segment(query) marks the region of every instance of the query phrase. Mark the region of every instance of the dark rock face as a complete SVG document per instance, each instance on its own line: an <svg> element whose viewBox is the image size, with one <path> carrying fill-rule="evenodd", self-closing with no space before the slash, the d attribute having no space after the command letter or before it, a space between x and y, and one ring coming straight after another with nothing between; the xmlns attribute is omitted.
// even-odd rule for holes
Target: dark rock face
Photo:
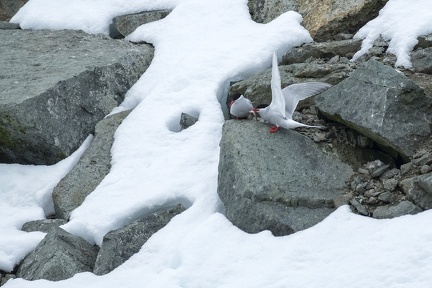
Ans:
<svg viewBox="0 0 432 288"><path fill-rule="evenodd" d="M109 172L111 167L111 148L114 141L114 134L117 128L130 112L129 110L106 117L96 125L95 137L90 146L84 153L77 164L59 183L54 189L53 194L54 207L57 217L68 220L72 211L81 205L85 199L99 184Z"/></svg>
<svg viewBox="0 0 432 288"><path fill-rule="evenodd" d="M431 133L432 113L432 97L427 96L423 90L407 77L390 67L373 60L370 60L357 69L345 80L315 98L316 105L322 114L331 120L339 122L361 133L381 145L394 155L395 150L406 162L415 151Z"/></svg>
<svg viewBox="0 0 432 288"><path fill-rule="evenodd" d="M81 272L92 271L97 253L97 248L91 245L81 238L70 234L60 228L55 228L48 233L44 239L36 248L33 252L28 255L20 265L17 272L17 277L23 278L27 280L31 280L44 279L53 281L57 281L69 278L76 274Z"/></svg>
<svg viewBox="0 0 432 288"><path fill-rule="evenodd" d="M124 37L132 33L135 29L144 24L155 21L160 20L166 17L171 11L165 10L159 10L157 11L149 11L133 14L120 16L113 18L113 22L116 32L117 32Z"/></svg>
<svg viewBox="0 0 432 288"><path fill-rule="evenodd" d="M8 21L18 12L21 7L25 5L28 1L29 0L0 0L0 21Z"/></svg>
<svg viewBox="0 0 432 288"><path fill-rule="evenodd" d="M135 45L100 35L90 35L77 31L40 31L0 30L1 45L0 62L4 63L0 72L0 86L5 88L0 91L0 161L10 163L53 164L66 157L76 150L85 138L94 131L95 124L104 117L122 101L126 92L146 70L153 56L153 48L148 45Z"/></svg>
<svg viewBox="0 0 432 288"><path fill-rule="evenodd" d="M44 220L39 220L31 221L24 223L21 229L22 231L29 232L39 231L42 232L49 233L51 230L56 228L67 223L64 219L42 219Z"/></svg>
<svg viewBox="0 0 432 288"><path fill-rule="evenodd" d="M176 205L176 206L156 212L140 220L134 222L120 229L112 231L106 234L97 257L94 272L97 275L103 275L110 272L122 264L141 249L142 245L155 233L162 228L167 225L170 220L177 215L186 210L181 204Z"/></svg>
<svg viewBox="0 0 432 288"><path fill-rule="evenodd" d="M7 30L14 29L18 29L20 28L19 24L12 23L3 21L0 21L0 30Z"/></svg>
<svg viewBox="0 0 432 288"><path fill-rule="evenodd" d="M284 130L274 134L269 134L267 125L253 121L232 121L225 122L221 144L221 151L219 167L218 192L221 199L225 206L227 218L244 231L253 233L269 229L274 235L286 235L312 226L321 221L335 209L335 200L340 198L347 189L346 181L348 181L352 173L351 167L337 159L330 151L324 151L310 139L294 131Z"/></svg>

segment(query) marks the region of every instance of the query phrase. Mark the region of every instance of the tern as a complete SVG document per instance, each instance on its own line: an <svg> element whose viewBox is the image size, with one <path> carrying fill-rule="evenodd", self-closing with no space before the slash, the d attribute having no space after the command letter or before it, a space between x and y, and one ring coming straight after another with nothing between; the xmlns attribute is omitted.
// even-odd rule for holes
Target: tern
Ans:
<svg viewBox="0 0 432 288"><path fill-rule="evenodd" d="M301 127L323 128L323 126L312 126L293 121L292 116L299 101L320 93L333 86L329 84L321 82L311 82L294 84L290 85L282 90L281 87L281 80L278 67L276 53L273 54L272 69L272 77L271 82L272 100L269 106L262 108L254 108L253 111L258 113L263 120L273 125L269 130L272 133L277 131L281 127L287 129L291 129Z"/></svg>
<svg viewBox="0 0 432 288"><path fill-rule="evenodd" d="M254 108L252 103L250 100L239 94L234 94L233 99L230 104L230 113L238 119L245 118L247 118L249 115L251 113L255 115L255 113L253 110Z"/></svg>

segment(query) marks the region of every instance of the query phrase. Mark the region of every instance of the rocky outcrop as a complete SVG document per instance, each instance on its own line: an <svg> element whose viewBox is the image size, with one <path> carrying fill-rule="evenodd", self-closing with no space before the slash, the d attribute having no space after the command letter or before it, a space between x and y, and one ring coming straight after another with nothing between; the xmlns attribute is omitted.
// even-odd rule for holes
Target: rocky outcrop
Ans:
<svg viewBox="0 0 432 288"><path fill-rule="evenodd" d="M306 137L294 131L284 130L274 134L269 134L267 125L253 121L239 121L231 120L224 124L219 168L218 193L225 206L227 218L244 231L253 233L268 229L275 235L286 235L312 226L321 221L335 209L335 201L341 198L347 190L347 183L352 173L351 167L338 159L333 153Z"/></svg>
<svg viewBox="0 0 432 288"><path fill-rule="evenodd" d="M59 183L53 190L53 199L56 216L69 221L70 214L73 210L80 206L85 199L99 184L109 172L111 167L111 148L114 141L114 135L117 128L130 112L129 110L106 117L96 125L95 136L89 148L84 153L77 164Z"/></svg>
<svg viewBox="0 0 432 288"><path fill-rule="evenodd" d="M110 35L115 38L118 37L125 37L133 32L135 29L144 24L163 19L172 11L166 10L158 10L156 11L147 11L139 13L126 15L118 16L113 19L113 26L111 30Z"/></svg>
<svg viewBox="0 0 432 288"><path fill-rule="evenodd" d="M316 105L322 114L331 120L339 122L359 132L379 144L390 154L398 153L406 162L431 134L432 110L432 97L427 96L421 88L408 78L394 69L373 60L370 60L353 72L350 77L315 98Z"/></svg>
<svg viewBox="0 0 432 288"><path fill-rule="evenodd" d="M137 253L152 235L167 225L172 218L186 210L181 204L178 204L169 208L162 209L140 220L138 220L120 229L109 232L104 236L102 244L96 260L94 271L95 275L103 275L110 272L130 258L133 254Z"/></svg>
<svg viewBox="0 0 432 288"><path fill-rule="evenodd" d="M310 33L313 38L317 41L337 40L345 37L344 35L354 33L365 24L377 16L379 11L385 4L388 0L363 0L359 1L327 0L284 0L280 1L272 0L249 0L248 5L253 20L260 23L266 23L273 20L283 13L292 10L298 11L304 18L303 25Z"/></svg>
<svg viewBox="0 0 432 288"><path fill-rule="evenodd" d="M90 35L77 31L46 31L0 30L1 46L0 60L2 67L0 74L0 112L0 161L10 163L53 164L66 157L76 150L85 138L94 131L95 124L104 117L123 100L125 93L138 79L148 67L153 55L153 48L148 45L135 45L101 35Z"/></svg>
<svg viewBox="0 0 432 288"><path fill-rule="evenodd" d="M0 21L8 21L18 12L21 7L25 5L28 1L29 0L1 0L0 3Z"/></svg>
<svg viewBox="0 0 432 288"><path fill-rule="evenodd" d="M46 236L33 252L28 255L19 266L17 273L17 277L23 278L27 280L45 279L55 281L66 279L71 277L77 273L81 272L92 271L98 250L97 248L91 245L81 238L70 234L60 228L53 228Z"/></svg>

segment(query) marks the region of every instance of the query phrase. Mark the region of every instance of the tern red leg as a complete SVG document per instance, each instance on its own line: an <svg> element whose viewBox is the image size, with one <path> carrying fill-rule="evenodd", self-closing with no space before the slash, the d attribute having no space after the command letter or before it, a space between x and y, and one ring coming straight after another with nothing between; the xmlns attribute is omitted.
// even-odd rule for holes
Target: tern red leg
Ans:
<svg viewBox="0 0 432 288"><path fill-rule="evenodd" d="M273 133L279 130L279 126L271 126L269 130L270 133Z"/></svg>

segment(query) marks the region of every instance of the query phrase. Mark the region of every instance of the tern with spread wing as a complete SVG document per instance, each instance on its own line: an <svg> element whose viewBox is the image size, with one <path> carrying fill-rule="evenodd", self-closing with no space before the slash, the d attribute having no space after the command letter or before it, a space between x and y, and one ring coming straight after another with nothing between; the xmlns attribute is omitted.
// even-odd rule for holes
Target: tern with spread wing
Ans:
<svg viewBox="0 0 432 288"><path fill-rule="evenodd" d="M322 128L322 126L312 126L293 121L292 116L299 101L320 93L333 86L329 84L321 82L312 82L293 84L281 90L281 80L278 67L276 53L273 54L271 87L272 95L272 100L269 106L262 108L254 108L253 111L258 112L261 118L265 121L273 125L269 131L272 132L276 132L281 127L287 129L302 127Z"/></svg>

